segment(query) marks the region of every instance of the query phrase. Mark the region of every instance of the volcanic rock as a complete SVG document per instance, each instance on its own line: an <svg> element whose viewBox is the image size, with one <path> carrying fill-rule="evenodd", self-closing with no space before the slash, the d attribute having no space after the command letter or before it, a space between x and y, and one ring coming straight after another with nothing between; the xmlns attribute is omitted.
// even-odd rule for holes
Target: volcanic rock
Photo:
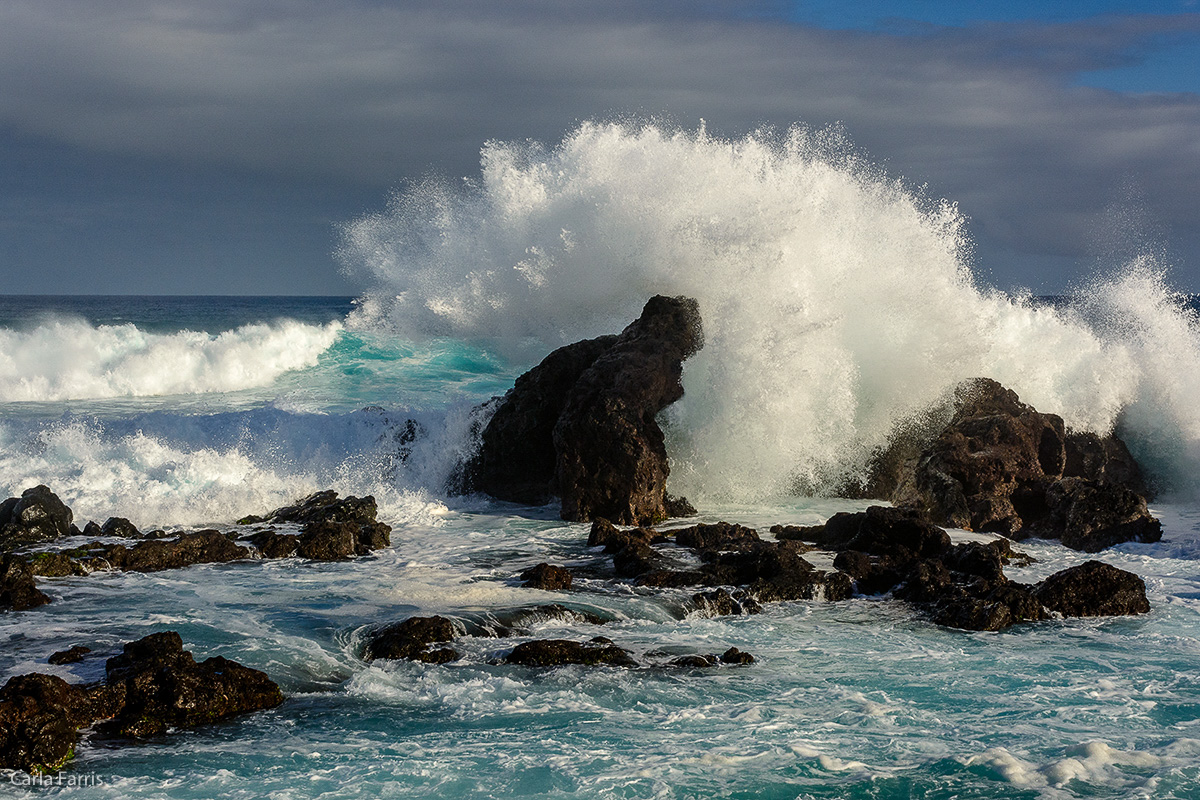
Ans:
<svg viewBox="0 0 1200 800"><path fill-rule="evenodd" d="M1057 572L1034 587L1033 592L1038 601L1048 609L1069 617L1147 614L1150 610L1143 579L1134 574L1098 561L1089 562Z"/></svg>
<svg viewBox="0 0 1200 800"><path fill-rule="evenodd" d="M518 378L483 431L480 452L469 468L474 488L500 499L529 504L547 503L555 491L557 458L552 435L571 390L585 371L617 341L617 334L574 343L555 350L538 365Z"/></svg>
<svg viewBox="0 0 1200 800"><path fill-rule="evenodd" d="M33 574L25 560L17 556L5 555L0 558L0 610L20 611L35 608L50 602L50 598L36 588Z"/></svg>
<svg viewBox="0 0 1200 800"><path fill-rule="evenodd" d="M71 535L72 511L48 488L42 484L24 491L19 498L9 498L0 504L0 551L9 550L25 545L52 541Z"/></svg>
<svg viewBox="0 0 1200 800"><path fill-rule="evenodd" d="M682 362L703 345L698 305L693 299L656 296L646 303L641 316L618 335L583 341L558 349L516 382L483 431L480 451L467 468L471 486L501 499L523 502L543 502L555 493L561 497L561 518L584 521L602 517L621 524L648 524L678 513L695 512L683 499L668 498L664 488L669 469L663 435L654 416L682 396Z"/></svg>
<svg viewBox="0 0 1200 800"><path fill-rule="evenodd" d="M152 572L179 568L202 563L222 563L249 557L250 551L245 547L236 544L218 530L209 529L179 535L176 539L143 541L129 548L121 544L93 547L89 550L90 558L86 560L93 569L108 567L116 570L138 572Z"/></svg>
<svg viewBox="0 0 1200 800"><path fill-rule="evenodd" d="M557 591L570 590L573 578L570 572L564 568L555 566L542 562L524 571L519 575L525 587L551 591Z"/></svg>
<svg viewBox="0 0 1200 800"><path fill-rule="evenodd" d="M83 688L70 684L58 677L35 673L10 678L0 690L0 767L36 774L55 773L74 755L78 728L91 723L99 713L88 693Z"/></svg>
<svg viewBox="0 0 1200 800"><path fill-rule="evenodd" d="M106 684L97 686L71 685L59 678L36 673L12 678L0 691L0 767L42 773L58 771L73 754L79 729L105 719L101 731L120 736L143 736L161 734L169 728L198 726L250 711L274 707L284 701L279 688L265 674L218 656L197 664L190 652L183 651L179 634L165 631L125 645L123 653L106 662Z"/></svg>
<svg viewBox="0 0 1200 800"><path fill-rule="evenodd" d="M164 733L169 727L192 727L252 711L280 706L284 699L279 687L263 673L219 656L197 663L190 652L184 651L179 633L169 631L151 635L125 645L121 654L109 659L106 664L106 681L109 688L123 694L123 706L102 728L105 732L118 735L140 737Z"/></svg>
<svg viewBox="0 0 1200 800"><path fill-rule="evenodd" d="M912 508L936 524L1019 537L1036 536L1059 538L1069 547L1092 552L1125 540L1156 541L1161 535L1159 524L1145 508L1146 486L1136 463L1120 439L1066 431L1060 416L1042 413L1021 402L1016 394L992 380L980 378L960 386L956 393L956 409L945 428L916 456L900 461L891 500L897 505Z"/></svg>
<svg viewBox="0 0 1200 800"><path fill-rule="evenodd" d="M626 650L607 642L594 641L585 643L558 639L534 640L517 645L504 659L505 663L536 667L545 667L574 664L585 665L608 665L626 667L636 667L637 663Z"/></svg>
<svg viewBox="0 0 1200 800"><path fill-rule="evenodd" d="M239 524L288 523L301 525L301 532L294 544L280 537L289 535L271 531L259 532L250 539L265 557L286 557L294 551L304 558L326 561L345 560L390 546L390 526L377 521L377 505L373 496L338 498L337 492L328 490L311 494L295 504L277 509L264 516L248 516L239 520Z"/></svg>
<svg viewBox="0 0 1200 800"><path fill-rule="evenodd" d="M362 657L367 661L378 659L403 659L431 663L445 663L459 659L459 655L453 648L447 647L432 649L428 645L453 641L459 634L452 620L439 616L426 617L413 617L398 623L386 626L370 635Z"/></svg>
<svg viewBox="0 0 1200 800"><path fill-rule="evenodd" d="M110 517L100 528L99 534L103 536L130 538L141 538L141 533L135 525L128 519L121 517Z"/></svg>
<svg viewBox="0 0 1200 800"><path fill-rule="evenodd" d="M91 648L84 646L77 645L66 650L53 653L47 660L48 664L59 665L81 662L88 653L92 652Z"/></svg>

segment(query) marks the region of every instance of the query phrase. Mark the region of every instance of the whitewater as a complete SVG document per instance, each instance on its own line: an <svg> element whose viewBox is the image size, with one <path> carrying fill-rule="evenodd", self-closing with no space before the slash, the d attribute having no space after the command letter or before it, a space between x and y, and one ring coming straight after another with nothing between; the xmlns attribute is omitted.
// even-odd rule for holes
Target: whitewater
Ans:
<svg viewBox="0 0 1200 800"><path fill-rule="evenodd" d="M78 643L101 652L156 630L177 629L199 658L220 654L269 673L289 697L280 709L122 749L83 745L69 770L102 778L103 784L68 788L73 797L551 797L1192 798L1200 796L1200 510L1196 497L1200 434L1200 330L1191 301L1171 288L1169 266L1149 256L1109 266L1056 302L990 289L976 275L967 221L952 203L929 197L860 157L839 129L761 132L736 140L656 125L586 122L557 144L488 142L478 176L463 183L430 178L397 192L384 211L345 226L339 264L370 289L358 298L0 298L0 493L6 498L40 482L54 488L82 522L123 515L142 528L226 527L321 489L376 496L394 547L350 563L260 562L40 580L53 604L0 617L2 675L43 671L75 681L100 678L104 659L49 667L46 656ZM447 480L476 444L475 409L558 345L622 329L652 294L687 295L699 300L706 344L684 367L685 397L662 414L672 469L668 489L688 497L708 522L812 524L867 503L830 498L834 488L862 475L871 455L970 377L990 376L1075 429L1119 433L1158 487L1163 542L1122 544L1097 557L1144 577L1153 610L1147 617L1050 621L994 634L941 629L889 598L771 604L761 616L705 618L687 610L688 591L644 591L604 576L584 525L559 522L555 506L529 508L447 493ZM707 672L565 668L541 672L489 663L512 642L467 637L463 661L445 665L361 661L361 641L370 624L437 612L466 621L556 601L608 618L602 633L638 655L749 650L758 664ZM519 588L518 572L542 560L579 569L578 590L567 595ZM1006 572L1028 583L1085 559L1055 542L1022 543L1039 562ZM591 638L594 626L534 616L529 635ZM15 797L35 794L0 777Z"/></svg>

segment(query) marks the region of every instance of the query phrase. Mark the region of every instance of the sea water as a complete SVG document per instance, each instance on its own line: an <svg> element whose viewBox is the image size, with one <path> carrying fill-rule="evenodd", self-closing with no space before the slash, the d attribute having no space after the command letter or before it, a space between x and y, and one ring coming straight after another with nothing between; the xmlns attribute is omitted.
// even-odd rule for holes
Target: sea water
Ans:
<svg viewBox="0 0 1200 800"><path fill-rule="evenodd" d="M1188 300L1170 290L1167 267L1148 258L1114 266L1058 304L989 290L975 278L964 222L952 205L925 197L859 160L837 132L797 130L730 141L652 126L585 124L553 148L492 142L485 148L481 176L460 186L428 180L397 194L387 210L346 227L341 264L374 287L360 298L3 298L0 302L0 495L45 482L74 510L77 523L124 515L143 528L226 527L321 489L376 496L394 546L353 562L251 561L144 574L105 573L38 581L54 602L36 610L0 615L0 677L38 671L91 682L122 643L156 631L177 630L199 659L219 654L267 672L288 696L278 709L122 747L86 736L60 787L24 785L22 774L0 775L1 795L69 794L79 798L558 797L935 798L1200 797L1200 513L1195 493L1200 338ZM708 618L690 610L687 590L644 590L611 578L604 555L586 547L588 526L558 521L555 505L532 508L446 493L446 479L474 447L472 410L559 344L622 328L655 292L697 297L705 323L706 347L684 366L685 398L662 414L672 464L671 491L689 496L704 521L813 524L866 503L826 498L832 486L861 474L869 453L968 377L990 375L1077 429L1121 433L1159 487L1163 542L1121 545L1094 556L1145 577L1152 613L1132 618L1056 620L982 634L936 627L888 597L770 604L757 616ZM371 625L437 612L474 625L549 601L602 615L604 626L527 614L524 637L611 638L648 667L532 669L493 663L519 639L465 637L460 661L442 665L361 661L362 642ZM1037 562L1005 571L1029 583L1090 557L1047 541L1020 544ZM580 577L569 595L521 588L515 576L540 560L571 567ZM652 666L680 654L722 652L732 645L756 655L755 665L691 671ZM48 666L47 655L81 643L95 653L76 665Z"/></svg>

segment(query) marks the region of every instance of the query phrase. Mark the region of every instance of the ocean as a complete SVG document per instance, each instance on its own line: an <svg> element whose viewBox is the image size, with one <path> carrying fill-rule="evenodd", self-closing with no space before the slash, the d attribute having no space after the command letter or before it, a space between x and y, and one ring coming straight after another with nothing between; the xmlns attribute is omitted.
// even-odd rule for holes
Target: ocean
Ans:
<svg viewBox="0 0 1200 800"><path fill-rule="evenodd" d="M123 515L142 528L223 528L325 488L377 498L393 546L352 562L248 561L145 574L105 573L38 581L51 605L0 616L0 677L40 671L83 682L101 678L104 655L152 631L177 630L199 659L218 654L267 672L287 694L280 708L124 746L85 737L60 786L22 786L22 774L0 775L0 795L87 798L877 798L1200 798L1200 404L1200 336L1194 300L1171 290L1168 267L1147 256L1108 266L1059 303L988 289L973 264L965 220L951 204L932 200L855 158L839 141L800 130L730 142L657 128L585 124L554 149L491 142L479 178L460 185L429 180L399 192L385 212L349 223L338 259L372 288L360 297L0 297L0 497L44 482L74 510L76 524ZM705 617L688 609L689 590L641 589L605 574L606 556L585 546L589 525L559 521L555 505L532 508L446 492L446 480L474 445L472 410L562 343L621 329L656 292L699 299L707 343L684 367L685 398L661 414L672 464L670 491L689 497L705 522L811 524L869 503L829 497L832 488L862 472L871 452L967 377L991 376L1076 429L1120 432L1157 486L1162 542L1122 544L1095 556L1144 577L1153 611L1141 617L1044 621L986 634L937 627L888 597L768 604L758 616ZM360 659L369 627L433 612L473 623L524 613L530 638L607 636L645 662L736 647L756 656L755 665L709 669L574 667L540 670L492 663L519 639L466 637L461 661L440 665ZM1037 562L1005 572L1028 583L1090 558L1049 541L1020 543ZM573 568L580 576L570 594L522 589L516 575L541 560ZM606 618L604 627L528 612L553 601ZM78 644L99 654L76 665L48 666L46 656ZM411 419L422 435L401 441Z"/></svg>

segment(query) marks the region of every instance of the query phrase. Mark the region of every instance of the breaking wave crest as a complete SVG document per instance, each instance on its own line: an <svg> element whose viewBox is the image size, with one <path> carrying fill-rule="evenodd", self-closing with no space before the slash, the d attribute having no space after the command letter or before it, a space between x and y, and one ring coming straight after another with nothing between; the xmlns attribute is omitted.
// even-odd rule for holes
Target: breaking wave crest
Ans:
<svg viewBox="0 0 1200 800"><path fill-rule="evenodd" d="M318 325L283 320L269 324L251 324L217 334L200 331L182 331L169 334L149 333L133 325L94 325L79 319L57 318L23 330L0 329L0 401L44 401L225 392L268 386L284 373L315 365L319 356L333 345L343 327L340 322Z"/></svg>
<svg viewBox="0 0 1200 800"><path fill-rule="evenodd" d="M530 365L550 347L621 328L655 292L699 299L707 346L685 366L686 397L666 414L675 488L691 495L752 501L859 475L873 449L962 380L981 375L998 379L1040 410L1061 414L1071 428L1106 432L1120 423L1133 448L1165 482L1182 488L1197 471L1200 411L1191 401L1200 372L1200 346L1195 317L1171 290L1161 266L1145 258L1092 285L1068 308L1049 307L981 287L970 270L971 244L956 206L916 192L859 158L840 131L802 128L729 140L651 125L585 123L552 149L529 143L488 142L483 151L481 177L461 187L430 180L394 197L388 210L347 225L341 257L348 270L374 284L348 325L397 331L407 337L451 336L485 341Z"/></svg>

